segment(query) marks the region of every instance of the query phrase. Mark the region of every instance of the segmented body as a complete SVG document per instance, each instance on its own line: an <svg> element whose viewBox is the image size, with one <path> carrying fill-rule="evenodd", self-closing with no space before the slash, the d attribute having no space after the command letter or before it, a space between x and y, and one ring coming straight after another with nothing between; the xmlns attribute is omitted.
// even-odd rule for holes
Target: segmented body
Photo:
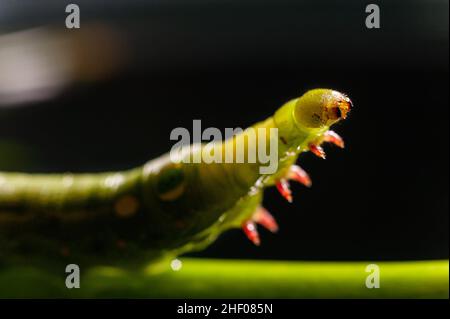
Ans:
<svg viewBox="0 0 450 319"><path fill-rule="evenodd" d="M261 162L227 163L174 163L169 155L165 155L142 166L128 171L96 174L59 174L43 175L12 173L0 173L0 259L9 260L13 256L19 260L29 260L32 255L47 256L52 259L79 258L89 263L111 263L139 258L149 260L164 255L177 255L188 251L200 249L212 242L224 231L231 228L242 227L247 235L255 244L259 244L255 221L276 232L276 224L269 214L260 207L264 188L275 184L285 198L291 200L287 182L291 178L306 184L310 183L306 174L299 168L293 165L301 152L310 150L321 156L320 144L325 140L339 144L339 137L329 130L330 126L345 117L350 108L351 102L346 96L335 91L324 89L317 89L287 103L265 121L256 124L251 128L267 130L277 129L277 156L278 168L274 174L260 174ZM243 142L245 153L252 147L256 152L259 144L248 142L249 129L217 145L225 150L227 146ZM204 145L191 148L183 157L191 157L205 149ZM267 133L267 145L272 142Z"/></svg>

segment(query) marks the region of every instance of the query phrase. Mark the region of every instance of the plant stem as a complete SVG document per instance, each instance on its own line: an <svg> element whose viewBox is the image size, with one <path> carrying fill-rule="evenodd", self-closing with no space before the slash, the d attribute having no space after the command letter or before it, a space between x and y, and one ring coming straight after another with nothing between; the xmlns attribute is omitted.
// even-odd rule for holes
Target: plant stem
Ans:
<svg viewBox="0 0 450 319"><path fill-rule="evenodd" d="M28 269L26 277L19 277L20 269L15 268L13 278L4 271L0 271L0 296L5 297L23 296L44 297L89 297L104 298L108 297L171 298L449 298L449 260L402 262L373 262L379 266L380 276L380 287L369 289L365 285L367 276L366 267L371 262L313 262L220 260L182 258L182 268L178 271L167 271L158 275L141 272L134 272L112 267L96 267L82 272L80 289L67 289L64 284L64 278L45 274L35 269L34 273ZM14 283L16 295L8 295L6 280ZM28 290L25 286L27 280L30 287L33 278L39 281L39 287L34 283L34 289Z"/></svg>

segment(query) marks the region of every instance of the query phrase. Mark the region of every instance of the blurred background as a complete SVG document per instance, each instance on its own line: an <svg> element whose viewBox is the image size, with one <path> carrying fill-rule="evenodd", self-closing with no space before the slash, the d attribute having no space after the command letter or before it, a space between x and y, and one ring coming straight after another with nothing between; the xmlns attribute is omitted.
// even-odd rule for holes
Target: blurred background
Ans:
<svg viewBox="0 0 450 319"><path fill-rule="evenodd" d="M93 172L131 168L170 150L169 133L176 127L192 128L192 119L201 119L203 127L245 127L269 116L283 103L313 88L328 87L347 93L356 105L349 119L334 129L346 140L346 150L326 146L328 157L326 162L306 153L298 163L311 174L314 185L310 190L293 184L294 204L289 204L273 189L267 189L264 203L280 223L280 232L275 236L261 229L262 247L254 247L239 230L227 232L209 248L193 255L224 258L315 260L402 260L448 258L449 156L448 0L376 1L381 11L381 29L365 28L367 1L320 1L154 0L89 0L66 1L0 0L0 170L35 172ZM81 10L81 29L67 29L65 7L75 2Z"/></svg>

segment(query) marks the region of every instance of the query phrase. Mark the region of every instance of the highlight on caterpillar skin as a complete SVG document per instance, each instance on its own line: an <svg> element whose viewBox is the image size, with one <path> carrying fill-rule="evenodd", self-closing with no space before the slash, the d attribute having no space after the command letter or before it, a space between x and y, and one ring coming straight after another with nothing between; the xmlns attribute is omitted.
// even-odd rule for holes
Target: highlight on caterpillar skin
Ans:
<svg viewBox="0 0 450 319"><path fill-rule="evenodd" d="M343 139L329 127L346 118L352 107L350 99L342 93L329 89L314 89L280 107L273 115L251 127L264 130L277 129L277 170L272 174L261 174L259 161L237 163L173 162L168 153L141 166L127 171L92 174L44 174L0 173L0 257L21 256L29 257L30 252L56 258L80 258L89 263L113 263L135 258L151 259L164 255L173 256L203 248L212 242L224 231L234 228L241 228L246 236L256 245L260 245L257 224L275 233L279 228L273 216L262 206L263 190L274 185L287 201L292 202L294 198L288 183L294 181L310 187L312 183L307 173L295 163L301 153L310 151L321 158L326 158L322 143L332 143L339 147L344 148ZM215 142L215 146L224 150L234 149L237 157L251 148L257 151L260 144L251 142L248 129L224 141ZM179 156L192 157L205 149L206 145L197 145ZM241 142L244 148L236 147Z"/></svg>

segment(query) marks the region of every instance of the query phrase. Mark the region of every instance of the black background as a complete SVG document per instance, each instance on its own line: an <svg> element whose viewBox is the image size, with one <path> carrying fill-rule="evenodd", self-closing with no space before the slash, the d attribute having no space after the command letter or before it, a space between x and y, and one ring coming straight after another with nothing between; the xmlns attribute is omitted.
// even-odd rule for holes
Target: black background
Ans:
<svg viewBox="0 0 450 319"><path fill-rule="evenodd" d="M313 189L293 185L294 204L286 203L274 189L267 189L264 203L280 223L280 232L276 236L262 230L262 247L254 247L238 230L225 233L211 247L194 255L213 257L324 260L398 260L448 258L449 160L448 83L448 3L444 1L421 1L374 2L381 7L381 29L366 29L364 22L366 1L257 2L219 1L209 3L201 1L181 2L105 1L78 1L82 15L82 28L89 29L89 22L103 22L122 33L128 56L127 66L113 78L95 83L76 83L56 98L48 101L0 109L0 139L14 144L24 155L0 169L48 172L75 171L97 171L130 168L168 151L173 143L168 138L172 129L179 126L191 128L193 119L201 119L204 127L244 127L269 116L284 102L316 87L328 87L347 93L356 105L349 118L334 129L346 140L346 150L326 146L328 157L326 162L306 153L298 162L313 178ZM6 1L0 29L14 31L45 25L70 33L78 31L64 29L64 1L24 1L20 3Z"/></svg>

